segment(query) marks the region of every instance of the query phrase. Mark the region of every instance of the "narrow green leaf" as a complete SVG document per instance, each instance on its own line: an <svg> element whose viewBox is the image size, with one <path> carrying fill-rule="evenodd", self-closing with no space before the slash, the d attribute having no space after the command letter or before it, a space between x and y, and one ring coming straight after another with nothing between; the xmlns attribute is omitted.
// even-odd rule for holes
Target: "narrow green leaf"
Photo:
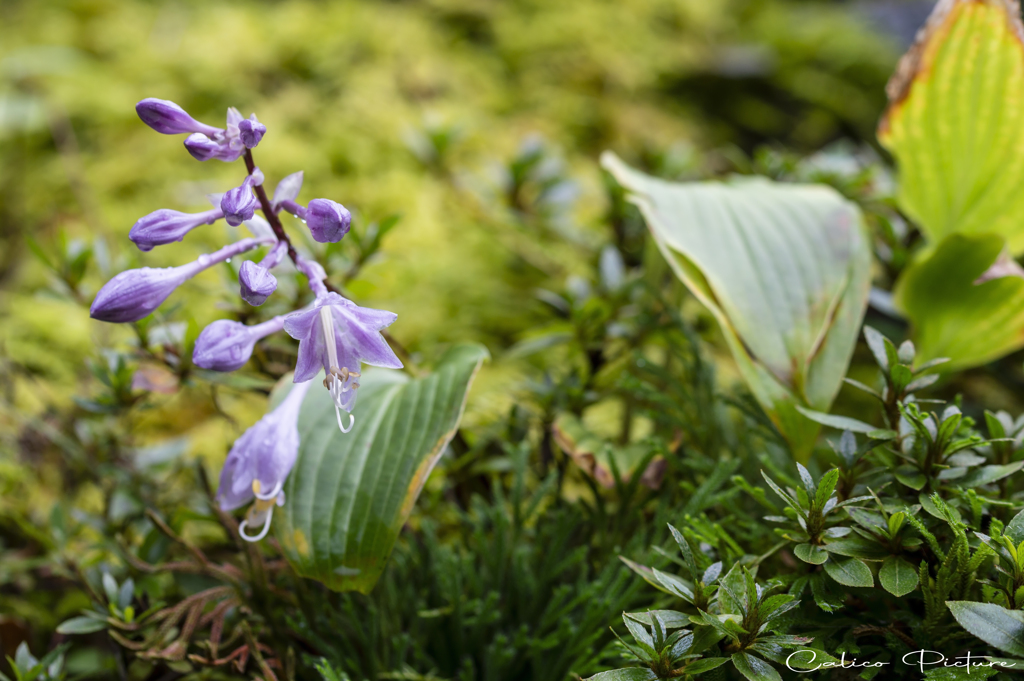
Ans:
<svg viewBox="0 0 1024 681"><path fill-rule="evenodd" d="M735 667L744 677L750 681L783 681L778 672L768 663L758 658L743 652L733 654L731 658Z"/></svg>
<svg viewBox="0 0 1024 681"><path fill-rule="evenodd" d="M69 619L60 624L56 629L57 633L66 635L85 634L93 633L108 628L108 624L104 621L89 617L81 616Z"/></svg>
<svg viewBox="0 0 1024 681"><path fill-rule="evenodd" d="M337 426L333 402L326 390L311 389L305 398L299 420L301 442L298 460L285 486L287 502L277 513L273 525L286 557L298 574L319 580L334 590L370 591L382 572L395 541L433 467L457 429L472 380L488 353L481 345L459 345L446 352L432 375L412 380L398 371L371 369L362 376L352 432L341 434Z"/></svg>
<svg viewBox="0 0 1024 681"><path fill-rule="evenodd" d="M846 430L858 433L868 433L878 430L877 427L852 418L824 413L798 406L795 409L808 418L820 424L841 430Z"/></svg>
<svg viewBox="0 0 1024 681"><path fill-rule="evenodd" d="M612 670L598 673L587 679L587 681L654 681L658 676L650 669L646 667L634 667Z"/></svg>

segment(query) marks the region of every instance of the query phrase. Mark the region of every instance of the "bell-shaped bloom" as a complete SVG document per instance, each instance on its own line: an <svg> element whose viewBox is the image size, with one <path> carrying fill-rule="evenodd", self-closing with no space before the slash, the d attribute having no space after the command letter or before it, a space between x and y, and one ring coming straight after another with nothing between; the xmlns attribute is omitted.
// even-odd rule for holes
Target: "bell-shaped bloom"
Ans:
<svg viewBox="0 0 1024 681"><path fill-rule="evenodd" d="M253 186L262 184L263 176L257 167L245 180L240 186L226 192L221 199L220 208L224 215L226 222L233 227L253 218L258 202L252 191Z"/></svg>
<svg viewBox="0 0 1024 681"><path fill-rule="evenodd" d="M239 273L240 292L243 299L252 306L261 306L266 300L277 289L277 281L273 274L265 267L252 261L246 261L242 263Z"/></svg>
<svg viewBox="0 0 1024 681"><path fill-rule="evenodd" d="M362 363L386 368L402 368L402 363L379 332L395 321L398 316L391 312L360 307L336 293L331 292L318 297L312 308L291 313L284 318L284 329L289 335L300 342L294 382L305 382L315 377L321 368L326 372L324 384L330 391L335 403L339 426L344 432L351 428L352 418L347 429L342 424L340 410L352 413L357 385L353 379L358 378Z"/></svg>
<svg viewBox="0 0 1024 681"><path fill-rule="evenodd" d="M103 286L97 294L90 308L90 316L95 319L114 323L135 322L149 315L182 283L196 274L216 264L266 243L268 240L248 238L227 246L211 254L204 254L189 264L167 268L142 268L121 272Z"/></svg>
<svg viewBox="0 0 1024 681"><path fill-rule="evenodd" d="M335 243L341 240L349 231L351 220L351 213L342 205L329 199L313 199L306 208L290 199L280 201L280 207L305 221L315 241L322 243Z"/></svg>
<svg viewBox="0 0 1024 681"><path fill-rule="evenodd" d="M169 209L160 209L141 218L134 224L129 233L129 239L135 243L140 250L149 251L155 246L182 240L186 234L195 228L203 224L211 224L223 216L223 210L215 209L199 213L191 214Z"/></svg>
<svg viewBox="0 0 1024 681"><path fill-rule="evenodd" d="M236 321L228 320L217 320L208 325L200 334L196 341L193 356L193 363L202 368L222 372L229 372L237 370L246 364L251 357L256 341L283 329L283 317L276 317L265 322L252 326L248 326Z"/></svg>
<svg viewBox="0 0 1024 681"><path fill-rule="evenodd" d="M152 98L146 98L137 103L136 110L141 120L156 131L165 134L199 133L208 136L223 134L224 130L198 122L174 102Z"/></svg>
<svg viewBox="0 0 1024 681"><path fill-rule="evenodd" d="M244 146L249 149L255 148L262 139L266 132L266 126L258 121L255 114L251 114L250 118L243 120L238 123L239 138Z"/></svg>
<svg viewBox="0 0 1024 681"><path fill-rule="evenodd" d="M268 533L274 506L284 504L283 484L296 461L300 440L297 424L301 405L310 383L296 384L280 404L251 427L233 444L222 469L216 498L222 510L230 511L256 499L239 528L242 538L248 541L258 541ZM263 527L256 534L249 534L246 529Z"/></svg>

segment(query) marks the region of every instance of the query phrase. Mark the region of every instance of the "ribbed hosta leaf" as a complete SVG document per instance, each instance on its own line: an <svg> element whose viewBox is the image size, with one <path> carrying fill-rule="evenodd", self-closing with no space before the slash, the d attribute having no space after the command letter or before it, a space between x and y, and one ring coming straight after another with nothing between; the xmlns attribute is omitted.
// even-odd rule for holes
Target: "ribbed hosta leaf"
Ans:
<svg viewBox="0 0 1024 681"><path fill-rule="evenodd" d="M337 426L333 403L327 391L313 387L305 398L299 421L301 444L297 462L285 486L287 502L274 517L274 529L289 561L299 574L320 580L332 589L368 592L380 576L394 543L431 470L458 427L471 381L488 352L479 345L462 345L445 354L434 373L424 378L410 379L398 370L370 369L361 377L353 431L342 435Z"/></svg>
<svg viewBox="0 0 1024 681"><path fill-rule="evenodd" d="M732 183L670 183L633 170L607 152L602 163L632 194L662 252L677 275L717 319L749 388L799 456L808 453L820 427L795 410L796 405L827 412L840 386L853 350L869 294L870 253L858 208L828 186L785 184L753 179Z"/></svg>
<svg viewBox="0 0 1024 681"><path fill-rule="evenodd" d="M878 139L893 153L899 165L899 200L901 208L918 223L931 242L937 243L950 234L996 233L1006 238L1013 253L1024 252L1024 87L1024 31L1016 2L1009 0L941 0L912 48L901 61L888 87L890 105L879 126Z"/></svg>

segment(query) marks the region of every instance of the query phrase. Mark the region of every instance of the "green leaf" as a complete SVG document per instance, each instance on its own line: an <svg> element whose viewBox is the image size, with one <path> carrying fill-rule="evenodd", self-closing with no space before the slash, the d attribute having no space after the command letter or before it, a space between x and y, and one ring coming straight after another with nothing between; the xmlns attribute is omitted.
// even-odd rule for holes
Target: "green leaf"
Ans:
<svg viewBox="0 0 1024 681"><path fill-rule="evenodd" d="M1024 279L1014 276L1005 276L974 284L996 260L1005 245L1002 238L992 234L979 235L952 235L939 244L934 251L910 265L898 281L894 293L895 302L911 321L915 340L922 358L950 357L951 361L942 367L946 371L981 365L1024 346Z"/></svg>
<svg viewBox="0 0 1024 681"><path fill-rule="evenodd" d="M730 658L722 658L714 657L712 658L705 658L696 660L682 667L687 675L698 675L716 668L728 662Z"/></svg>
<svg viewBox="0 0 1024 681"><path fill-rule="evenodd" d="M976 666L972 665L969 669L962 667L947 667L931 669L925 672L924 677L927 681L982 681L1000 672L999 667L995 666ZM986 665L994 661L990 658L987 658L984 661L978 660Z"/></svg>
<svg viewBox="0 0 1024 681"><path fill-rule="evenodd" d="M879 581L884 588L895 596L900 597L912 592L917 586L919 582L918 570L905 560L896 556L891 556L884 561L879 573Z"/></svg>
<svg viewBox="0 0 1024 681"><path fill-rule="evenodd" d="M919 470L912 466L907 465L898 467L893 473L896 479L901 483L919 492L927 483L927 477Z"/></svg>
<svg viewBox="0 0 1024 681"><path fill-rule="evenodd" d="M655 610L650 611L631 613L626 613L627 617L648 627L652 626L652 615L657 615L662 621L666 629L676 629L688 626L690 622L689 616L677 611L667 610Z"/></svg>
<svg viewBox="0 0 1024 681"><path fill-rule="evenodd" d="M976 487L992 483L1004 478L1020 470L1024 465L1024 461L1019 461L1008 464L1002 465L987 465L970 471L963 477L956 481L957 485L965 488Z"/></svg>
<svg viewBox="0 0 1024 681"><path fill-rule="evenodd" d="M818 565L825 563L828 560L829 554L822 546L813 545L808 543L802 543L793 546L793 553L801 560L807 563Z"/></svg>
<svg viewBox="0 0 1024 681"><path fill-rule="evenodd" d="M56 629L57 633L66 635L83 634L88 634L107 629L108 625L105 621L90 617L82 616L69 619L63 622Z"/></svg>
<svg viewBox="0 0 1024 681"><path fill-rule="evenodd" d="M832 560L825 563L824 568L826 573L837 582L845 586L854 587L873 587L873 578L869 567L858 558L849 558L844 560Z"/></svg>
<svg viewBox="0 0 1024 681"><path fill-rule="evenodd" d="M1015 544L1019 544L1024 541L1024 511L1021 511L1010 520L1003 530L1003 534L1011 538Z"/></svg>
<svg viewBox="0 0 1024 681"><path fill-rule="evenodd" d="M795 409L808 418L820 424L841 430L847 430L859 433L869 433L878 430L877 427L852 418L828 414L797 406Z"/></svg>
<svg viewBox="0 0 1024 681"><path fill-rule="evenodd" d="M827 412L846 373L867 302L871 258L859 208L826 186L774 183L760 178L732 183L670 183L636 172L608 151L602 157L602 164L631 194L631 200L640 208L659 248L678 277L716 317L745 381L762 407L789 442L798 457L807 458L820 428L795 414L796 405Z"/></svg>
<svg viewBox="0 0 1024 681"><path fill-rule="evenodd" d="M1014 254L1024 249L1024 161L1024 32L1015 3L987 0L980 2L939 2L914 46L901 61L888 88L890 105L879 125L878 140L891 151L899 165L899 206L919 225L929 240L937 243L952 234L990 233L1007 239Z"/></svg>
<svg viewBox="0 0 1024 681"><path fill-rule="evenodd" d="M946 604L960 625L969 632L987 643L1013 655L1024 656L1024 611L1008 610L996 604L965 601L947 601Z"/></svg>
<svg viewBox="0 0 1024 681"><path fill-rule="evenodd" d="M822 510L834 491L839 479L839 469L833 468L824 474L818 484L818 488L816 492L813 504L814 508Z"/></svg>
<svg viewBox="0 0 1024 681"><path fill-rule="evenodd" d="M332 589L368 592L380 576L395 541L433 467L456 432L472 380L488 353L482 346L469 344L453 347L442 358L433 374L412 380L399 371L371 369L362 376L352 432L342 435L337 426L333 402L326 390L312 388L305 398L299 420L301 442L297 462L285 486L287 502L274 520L274 529L288 560L299 575L320 580Z"/></svg>
<svg viewBox="0 0 1024 681"><path fill-rule="evenodd" d="M613 670L597 673L586 681L654 681L658 676L650 669L645 667L633 667Z"/></svg>
<svg viewBox="0 0 1024 681"><path fill-rule="evenodd" d="M783 681L778 672L768 663L758 658L743 652L733 654L731 658L734 665L739 672L750 681Z"/></svg>

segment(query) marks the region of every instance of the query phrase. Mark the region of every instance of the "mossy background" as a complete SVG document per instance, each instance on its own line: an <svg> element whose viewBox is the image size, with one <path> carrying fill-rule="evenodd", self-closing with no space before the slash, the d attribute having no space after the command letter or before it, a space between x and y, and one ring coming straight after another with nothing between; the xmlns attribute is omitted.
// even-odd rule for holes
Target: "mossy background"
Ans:
<svg viewBox="0 0 1024 681"><path fill-rule="evenodd" d="M919 3L858 3L769 0L468 0L289 2L98 0L5 0L0 6L0 501L0 582L21 579L18 537L30 527L45 526L57 501L93 513L104 506L103 489L74 484L74 469L28 425L63 424L79 407L73 399L100 389L87 363L103 360L103 349L131 347L134 332L88 319L90 296L113 274L128 267L177 265L220 246L236 231L221 224L196 230L183 242L140 254L126 237L135 219L158 208L202 211L206 194L237 186L244 175L241 164L197 163L181 148L181 138L157 135L138 120L133 104L146 96L174 100L200 120L219 126L229 105L257 114L269 131L254 155L271 186L287 173L305 171L302 200L328 196L353 210L355 233L395 213L402 217L385 238L381 252L344 286L358 303L398 313L392 334L426 366L454 341L482 341L493 353L471 395L465 427L486 428L515 404L523 381L558 363L558 353L523 359L506 354L545 320L536 288L562 289L572 277L589 277L602 246L613 239L606 222L611 205L597 158L607 148L638 165L685 177L727 170L744 154L768 143L807 153L841 139L872 144L874 124L884 104L884 84L907 38L885 29L924 17ZM232 440L265 409L265 394L237 387L189 384L152 394L145 411L117 428L129 430L133 447L172 443L190 457L202 456L214 478ZM12 591L41 590L38 599L8 598L0 586L0 640L9 655L23 639L45 642L57 623L83 606L83 593L42 595L46 585L25 583ZM241 308L226 269L213 269L184 285L160 312L160 323L204 325ZM52 254L64 243L94 249L77 300L30 251L26 236ZM551 186L528 186L516 197L508 193L508 165L527 145L543 145ZM308 249L314 245L293 220L287 228ZM175 479L169 478L158 493L173 498Z"/></svg>

